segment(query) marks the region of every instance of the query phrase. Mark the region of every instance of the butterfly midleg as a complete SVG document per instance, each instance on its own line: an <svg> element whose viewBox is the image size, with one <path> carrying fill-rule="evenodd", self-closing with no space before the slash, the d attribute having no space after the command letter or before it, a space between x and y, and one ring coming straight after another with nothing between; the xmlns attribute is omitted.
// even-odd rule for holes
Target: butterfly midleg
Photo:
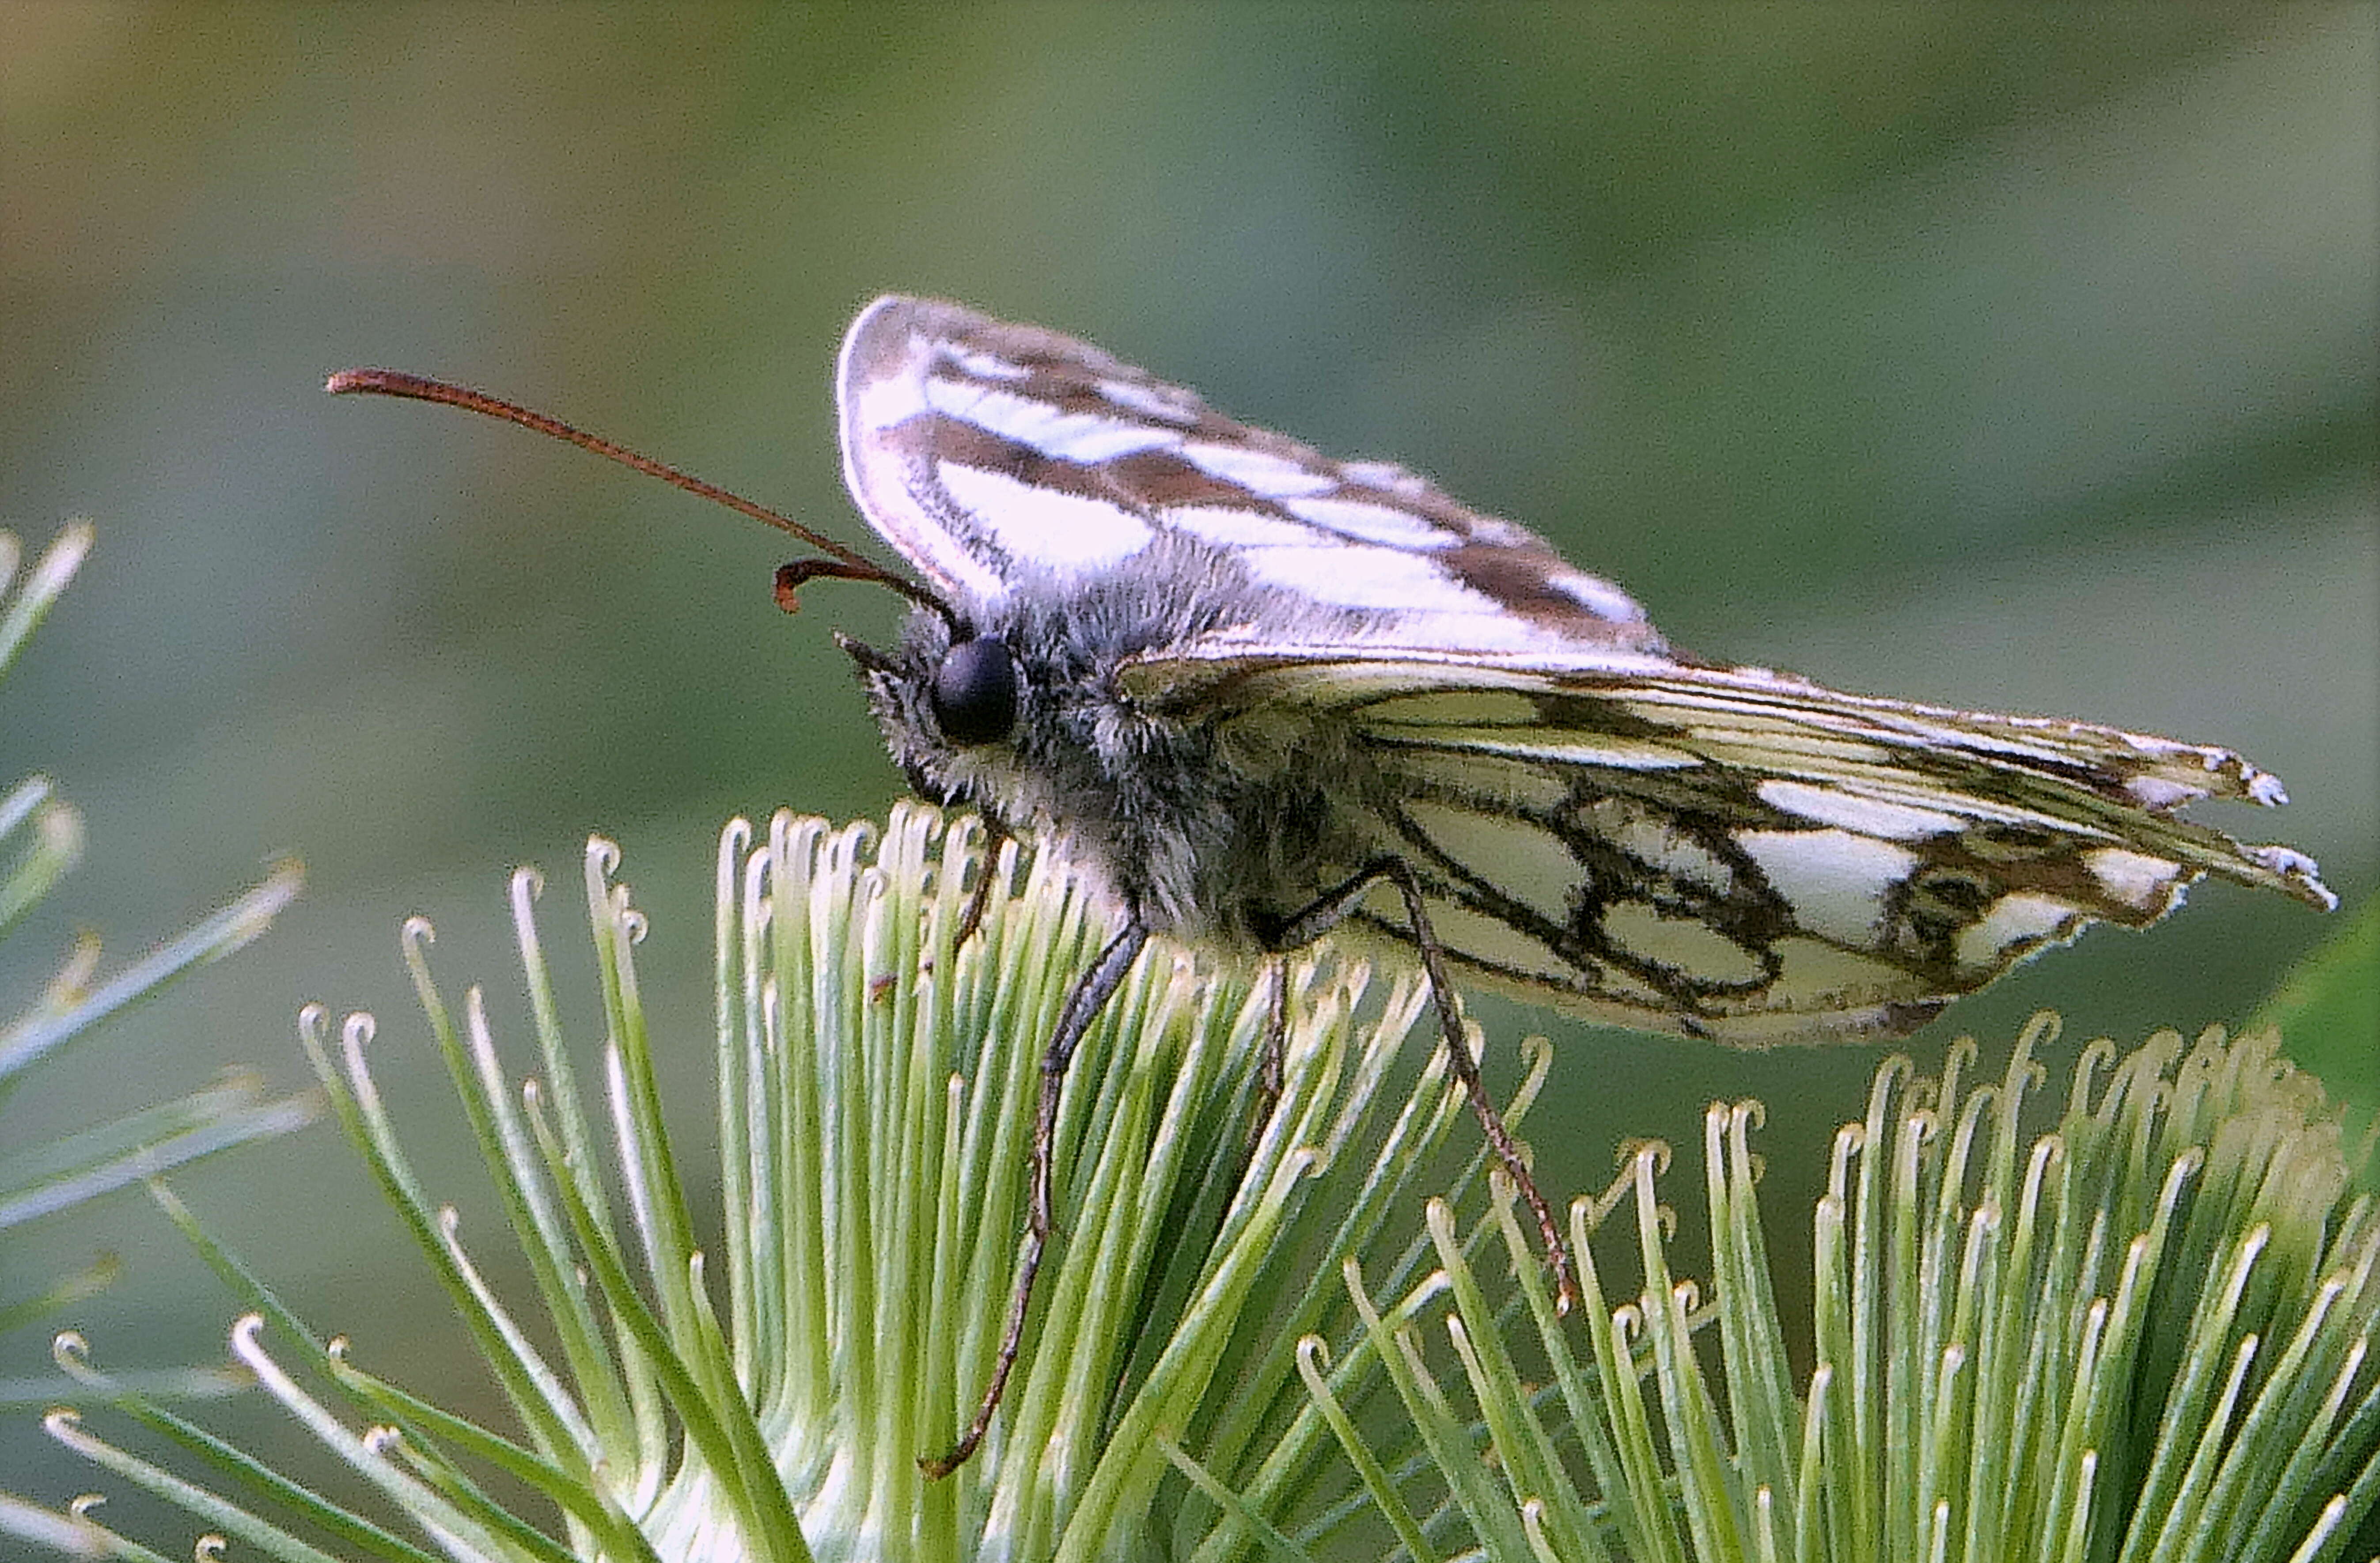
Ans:
<svg viewBox="0 0 2380 1563"><path fill-rule="evenodd" d="M1410 865L1397 856L1377 858L1306 907L1263 930L1267 943L1278 951L1297 948L1319 939L1353 910L1374 883L1384 879L1398 889L1432 995L1451 1065L1482 1126L1490 1147L1516 1186L1538 1224L1548 1260L1556 1276L1558 1307L1565 1313L1580 1296L1559 1224L1493 1099L1488 1093L1465 1034L1455 988L1425 907L1421 887Z"/></svg>
<svg viewBox="0 0 2380 1563"><path fill-rule="evenodd" d="M1286 954L1274 954L1269 958L1269 997L1266 1036L1258 1061L1255 1133L1260 1136L1277 1106L1283 1089L1290 1000L1290 973Z"/></svg>
<svg viewBox="0 0 2380 1563"><path fill-rule="evenodd" d="M1269 990L1267 1024L1257 1069L1254 1109L1247 1131L1245 1153L1252 1159L1278 1106L1283 1089L1290 1000L1290 976L1287 955L1274 952L1266 958L1266 974Z"/></svg>
<svg viewBox="0 0 2380 1563"><path fill-rule="evenodd" d="M1062 1088L1072 1057L1089 1026L1122 983L1150 935L1148 927L1135 913L1074 987L1062 1010L1041 1062L1041 1083L1030 1159L1027 1228L1003 1336L990 1381L968 1426L945 1455L920 1457L918 1465L930 1479L946 1476L977 1452L1001 1400L1017 1357L1035 1281L1053 1224L1051 1186L1054 1134Z"/></svg>

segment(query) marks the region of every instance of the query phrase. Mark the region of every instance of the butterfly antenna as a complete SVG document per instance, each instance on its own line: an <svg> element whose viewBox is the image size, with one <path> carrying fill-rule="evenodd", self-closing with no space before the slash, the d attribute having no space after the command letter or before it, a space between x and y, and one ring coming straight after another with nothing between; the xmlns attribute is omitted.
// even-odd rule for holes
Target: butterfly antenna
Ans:
<svg viewBox="0 0 2380 1563"><path fill-rule="evenodd" d="M956 624L954 612L923 587L881 567L841 543L783 515L698 478L546 415L477 390L401 371L360 368L329 375L323 388L332 394L375 394L441 404L511 422L589 451L791 534L829 557L787 565L780 572L778 600L791 611L792 587L818 576L880 584Z"/></svg>

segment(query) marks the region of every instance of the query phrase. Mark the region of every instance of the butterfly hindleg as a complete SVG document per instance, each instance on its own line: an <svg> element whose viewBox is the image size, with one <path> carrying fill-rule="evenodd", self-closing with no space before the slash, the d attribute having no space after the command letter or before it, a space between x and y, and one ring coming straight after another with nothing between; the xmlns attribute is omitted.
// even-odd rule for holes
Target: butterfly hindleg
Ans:
<svg viewBox="0 0 2380 1563"><path fill-rule="evenodd" d="M991 1376L970 1424L952 1448L941 1457L920 1457L919 1466L930 1479L944 1477L975 1454L1000 1403L1018 1354L1033 1289L1048 1240L1053 1230L1052 1163L1057 1114L1066 1071L1082 1038L1123 981L1149 937L1149 928L1135 914L1071 990L1044 1053L1029 1174L1028 1219L1008 1317Z"/></svg>
<svg viewBox="0 0 2380 1563"><path fill-rule="evenodd" d="M1484 1082L1472 1051L1442 946L1438 941L1426 911L1421 886L1410 865L1400 857L1385 856L1376 859L1306 907L1262 929L1267 943L1277 951L1298 948L1320 939L1354 908L1375 883L1384 880L1397 888L1428 982L1451 1063L1484 1130L1490 1147L1511 1178L1537 1222L1548 1262L1556 1275L1558 1306L1566 1313L1579 1294L1560 1226Z"/></svg>

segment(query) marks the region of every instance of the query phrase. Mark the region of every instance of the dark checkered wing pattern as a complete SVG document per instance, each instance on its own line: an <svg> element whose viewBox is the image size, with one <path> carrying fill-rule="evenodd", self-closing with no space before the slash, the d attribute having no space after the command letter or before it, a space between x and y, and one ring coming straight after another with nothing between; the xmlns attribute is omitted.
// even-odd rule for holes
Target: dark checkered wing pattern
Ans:
<svg viewBox="0 0 2380 1563"><path fill-rule="evenodd" d="M1343 722L1392 788L1375 822L1381 848L1403 854L1423 874L1437 935L1466 968L1534 1000L1597 1018L1755 1044L1859 1030L1897 1035L2095 920L2143 927L2177 906L2187 885L2208 874L2332 905L2309 860L2286 847L2250 846L2174 812L2199 797L2283 802L2277 782L2230 752L2073 721L1999 716L1844 694L1767 670L1671 667L1619 672L1335 656L1303 648L1140 661L1124 674L1135 696L1185 719L1229 724L1237 713L1302 709L1312 721ZM1388 937L1402 934L1393 907L1357 915Z"/></svg>

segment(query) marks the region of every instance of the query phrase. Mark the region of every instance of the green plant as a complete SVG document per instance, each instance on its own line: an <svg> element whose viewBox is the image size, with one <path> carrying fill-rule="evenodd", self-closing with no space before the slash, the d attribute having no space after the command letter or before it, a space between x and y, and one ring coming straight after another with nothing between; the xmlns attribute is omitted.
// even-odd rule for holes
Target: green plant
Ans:
<svg viewBox="0 0 2380 1563"><path fill-rule="evenodd" d="M421 1000L535 1277L534 1310L498 1298L408 1163L366 1067L370 1018L300 1023L333 1107L408 1224L515 1414L511 1429L474 1425L413 1396L318 1334L168 1201L252 1313L233 1331L238 1359L372 1493L354 1498L298 1488L95 1366L79 1339L61 1348L89 1402L174 1439L206 1484L135 1456L72 1412L52 1418L56 1436L261 1557L504 1558L1312 1557L2303 1559L2334 1555L2374 1496L2380 1399L2365 1346L2379 1303L2380 1214L2353 1197L2337 1116L2264 1036L2093 1045L2046 1133L2023 1128L2042 1019L1993 1084L1963 1084L1975 1048L1959 1044L1938 1084L1888 1060L1860 1119L1834 1137L1834 1186L1818 1209L1815 1357L1779 1325L1749 1139L1758 1109L1722 1103L1704 1126L1715 1251L1707 1283L1678 1280L1647 1145L1609 1198L1572 1206L1591 1298L1563 1322L1503 1189L1443 1149L1461 1108L1440 1067L1399 1057L1420 995L1328 950L1301 963L1283 1098L1252 1143L1249 1065L1266 1006L1260 981L1171 949L1145 960L1075 1063L1060 1127L1061 1242L1002 1415L980 1457L941 1484L916 1469L955 1429L995 1346L1015 1253L1035 1049L1107 913L1053 864L1006 847L987 866L975 823L903 807L882 830L780 815L759 840L739 821L721 840L715 968L722 1232L699 1240L657 1092L632 948L642 929L606 842L589 843L585 890L602 978L602 1113L582 1104L524 872L512 891L540 1072L516 1095L478 989L451 1009L430 974L422 924L405 939ZM949 934L978 874L995 883L981 934L955 951ZM495 1472L551 1501L560 1521L540 1527L490 1492ZM95 1554L148 1555L86 1522ZM1536 1049L1518 1114L1548 1065ZM1633 1243L1603 1217L1633 1211Z"/></svg>
<svg viewBox="0 0 2380 1563"><path fill-rule="evenodd" d="M1999 1081L1962 1087L1973 1044L1958 1044L1939 1082L1894 1059L1878 1072L1864 1117L1838 1133L1828 1192L1816 1209L1815 1350L1785 1339L1772 1292L1749 1133L1757 1104L1715 1104L1705 1121L1706 1185L1715 1252L1708 1283L1676 1278L1653 1185L1660 1148L1640 1150L1631 1183L1643 1287L1625 1298L1606 1290L1612 1245L1589 1246L1584 1327L1562 1328L1533 1268L1518 1266L1531 1327L1509 1332L1541 1350L1560 1394L1542 1403L1521 1392L1510 1341L1441 1206L1431 1210L1445 1299L1361 1305L1415 1322L1374 1332L1398 1396L1429 1444L1436 1479L1419 1484L1442 1518L1459 1516L1489 1557L2280 1560L2336 1556L2380 1491L2380 1377L2368 1353L2380 1311L2380 1209L2350 1195L2352 1166L2318 1084L2277 1057L2277 1034L2161 1033L2123 1057L2104 1041L2086 1048L2055 1122L2036 1136L2020 1128L2028 1094L2043 1081L2031 1051L2057 1031L2044 1015L2020 1039ZM1373 1483L1373 1495L1418 1554L1411 1484ZM1425 1365L1425 1315L1442 1326L1461 1363L1460 1376ZM1503 1217L1504 1247L1525 1256L1527 1240ZM1797 1393L1788 1363L1815 1359ZM1466 1459L1484 1425L1486 1464Z"/></svg>
<svg viewBox="0 0 2380 1563"><path fill-rule="evenodd" d="M245 1141L285 1132L311 1115L303 1098L269 1099L255 1078L238 1074L208 1088L95 1125L66 1129L54 1124L11 1125L0 1149L0 1238L35 1220L81 1210L106 1193ZM0 1111L31 1071L54 1060L112 1017L156 994L183 973L237 950L257 937L296 893L299 876L294 866L278 868L254 889L132 964L103 976L97 939L81 936L35 1000L0 1024ZM0 939L13 934L80 860L85 842L82 820L47 777L24 777L0 799ZM0 531L0 677L4 677L88 554L94 536L87 523L70 524L20 578L20 548L15 536ZM47 1316L110 1282L118 1266L103 1254L76 1273L35 1282L30 1291L9 1269L0 1267L0 1336ZM0 1491L0 1533L55 1537L65 1521ZM59 1398L67 1380L0 1380L0 1412L30 1410ZM168 1374L146 1381L150 1391L178 1396L225 1391L224 1375Z"/></svg>
<svg viewBox="0 0 2380 1563"><path fill-rule="evenodd" d="M1101 1557L1196 1539L1217 1518L1173 1476L1165 1451L1190 1443L1232 1474L1258 1472L1305 1402L1290 1362L1296 1335L1348 1313L1335 1282L1300 1288L1281 1254L1372 1247L1458 1109L1434 1060L1405 1091L1387 1087L1421 996L1408 980L1368 1006L1369 970L1327 955L1296 968L1300 998L1281 1104L1251 1148L1246 1062L1268 1008L1262 989L1179 951L1145 963L1086 1045L1061 1123L1063 1242L994 1438L951 1480L929 1483L916 1464L954 1433L996 1347L1009 1291L1038 1072L1019 1038L1046 1032L1069 972L1100 934L1104 911L1049 861L978 863L979 833L906 808L883 831L780 816L757 845L740 821L722 840L718 944L721 1178L735 1221L709 1246L698 1242L655 1088L632 948L641 928L605 842L589 844L587 897L602 972L607 1150L579 1094L533 919L534 876L515 879L515 912L538 1037L539 1074L516 1100L476 989L455 1013L430 977L419 923L405 940L422 1001L538 1282L536 1327L494 1296L409 1166L366 1066L370 1017L350 1017L334 1039L318 1010L300 1027L334 1110L412 1230L519 1420L513 1435L463 1424L350 1362L188 1225L256 1313L235 1330L235 1354L393 1506L456 1557ZM217 1501L55 1416L57 1435L270 1557L310 1557L293 1526L322 1525L375 1556L414 1557L358 1509L281 1485L91 1368L76 1339L61 1354L90 1389L184 1443L237 1491ZM556 1541L538 1540L481 1491L490 1466L551 1498L565 1519ZM1001 883L977 939L949 947L962 887L990 870Z"/></svg>

